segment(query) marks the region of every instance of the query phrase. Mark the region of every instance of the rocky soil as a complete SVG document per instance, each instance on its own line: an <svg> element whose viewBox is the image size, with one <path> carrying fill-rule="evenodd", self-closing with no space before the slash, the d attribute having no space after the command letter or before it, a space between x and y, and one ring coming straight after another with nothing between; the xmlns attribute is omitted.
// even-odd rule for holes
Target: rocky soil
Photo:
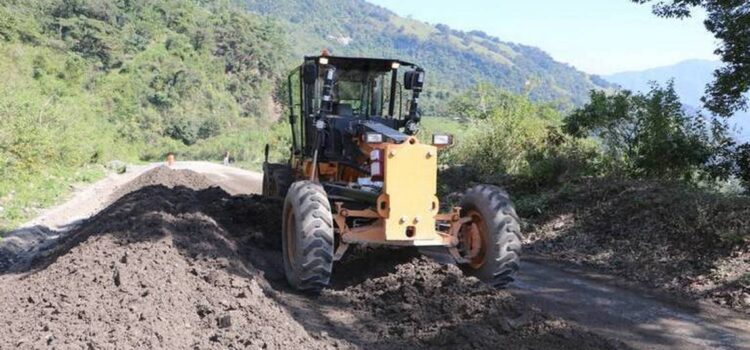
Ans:
<svg viewBox="0 0 750 350"><path fill-rule="evenodd" d="M456 267L439 265L418 256L413 251L360 248L335 267L333 286L317 296L302 295L288 289L283 278L279 251L280 203L253 196L231 196L194 173L157 168L119 190L118 198L106 209L59 240L55 246L37 254L30 264L6 266L0 273L0 349L39 348L119 349L128 348L204 348L295 349L368 348L383 349L408 348L484 349L491 348L537 349L553 348L574 349L623 348L622 344L601 338L521 303L507 292L490 289L474 278L464 277Z"/></svg>

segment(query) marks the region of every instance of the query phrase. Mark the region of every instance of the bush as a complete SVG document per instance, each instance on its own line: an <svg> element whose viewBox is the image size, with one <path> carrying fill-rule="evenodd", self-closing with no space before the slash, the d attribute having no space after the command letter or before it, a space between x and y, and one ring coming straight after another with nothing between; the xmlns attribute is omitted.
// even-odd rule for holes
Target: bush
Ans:
<svg viewBox="0 0 750 350"><path fill-rule="evenodd" d="M717 179L726 179L730 174L733 143L727 133L727 124L715 119L706 124L706 119L699 115L691 116L686 113L674 89L673 82L669 82L665 88L655 84L647 94L634 94L628 91L623 91L612 94L600 91L591 91L591 102L565 118L563 130L574 137L594 137L602 142L603 148L609 159L612 173L622 170L635 177L681 180L692 182L702 178Z"/></svg>
<svg viewBox="0 0 750 350"><path fill-rule="evenodd" d="M509 93L487 85L480 85L476 89L458 96L450 102L452 113L468 121L469 127L461 143L450 155L450 161L474 168L478 173L483 174L485 181L500 182L509 175L514 177L515 186L535 188L559 185L569 179L597 174L597 163L601 158L596 143L587 139L576 139L563 134L558 127L562 124L562 116L553 106L533 103L526 97Z"/></svg>
<svg viewBox="0 0 750 350"><path fill-rule="evenodd" d="M600 175L602 156L596 143L589 139L578 140L562 134L558 128L549 127L545 144L541 147L533 149L527 153L528 168L520 174L518 181L526 188L545 188L556 187L579 178Z"/></svg>

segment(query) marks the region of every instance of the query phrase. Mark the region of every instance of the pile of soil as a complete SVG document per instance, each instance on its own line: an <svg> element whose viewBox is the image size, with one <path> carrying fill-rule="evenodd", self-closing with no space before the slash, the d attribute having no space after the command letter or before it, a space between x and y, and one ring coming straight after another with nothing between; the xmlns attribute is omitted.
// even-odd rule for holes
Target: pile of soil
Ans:
<svg viewBox="0 0 750 350"><path fill-rule="evenodd" d="M47 253L46 251L58 244L58 241L69 233L68 229L57 231L41 225L36 225L12 231L0 241L0 272L12 269L27 269L30 262L38 255ZM161 185L171 188L179 186L197 190L209 188L213 185L203 176L191 170L173 170L165 166L160 166L145 173L116 189L109 198L105 198L101 201L105 206L110 205L120 198L127 194L149 186Z"/></svg>
<svg viewBox="0 0 750 350"><path fill-rule="evenodd" d="M726 196L686 187L682 185L635 181L592 180L581 184L572 184L557 192L543 194L545 207L537 209L542 215L528 216L527 241L524 248L526 253L533 253L571 263L587 265L644 285L680 295L707 300L750 314L750 213L750 198L741 196Z"/></svg>
<svg viewBox="0 0 750 350"><path fill-rule="evenodd" d="M211 182L204 176L191 170L185 169L174 170L166 166L160 166L142 174L133 180L118 188L111 197L113 201L118 199L127 194L149 186L164 186L169 188L173 188L177 186L189 188L195 190L202 190L213 186Z"/></svg>
<svg viewBox="0 0 750 350"><path fill-rule="evenodd" d="M193 174L160 168L143 178L167 177L172 188L145 182L146 187L126 186L131 191L62 240L56 247L37 257L29 268L15 269L0 276L0 348L34 348L45 347L78 348L260 348L264 349L397 348L617 348L621 346L527 307L506 292L491 289L452 266L442 266L419 257L409 250L358 249L336 268L334 285L319 296L301 295L287 288L282 272L279 241L281 203L254 196L231 196L219 188L191 189L198 182Z"/></svg>

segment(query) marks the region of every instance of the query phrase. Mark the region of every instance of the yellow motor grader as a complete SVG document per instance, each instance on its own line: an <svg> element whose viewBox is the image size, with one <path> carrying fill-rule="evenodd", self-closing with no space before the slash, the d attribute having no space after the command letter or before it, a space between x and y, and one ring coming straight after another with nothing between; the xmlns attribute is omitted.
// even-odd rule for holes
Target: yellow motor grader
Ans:
<svg viewBox="0 0 750 350"><path fill-rule="evenodd" d="M263 195L284 198L282 229L283 259L287 279L294 288L315 293L329 284L334 261L340 260L351 244L374 244L398 246L439 247L446 250L462 269L496 287L506 286L519 268L519 255L521 246L519 220L507 193L498 187L482 185L471 188L463 196L459 207L443 213L436 194L438 151L454 144L450 134L434 134L427 141L417 138L420 123L419 100L425 81L425 71L417 65L399 60L320 55L305 57L302 65L292 71L287 80L291 131L290 160L285 164L268 163L268 145L264 164Z"/></svg>

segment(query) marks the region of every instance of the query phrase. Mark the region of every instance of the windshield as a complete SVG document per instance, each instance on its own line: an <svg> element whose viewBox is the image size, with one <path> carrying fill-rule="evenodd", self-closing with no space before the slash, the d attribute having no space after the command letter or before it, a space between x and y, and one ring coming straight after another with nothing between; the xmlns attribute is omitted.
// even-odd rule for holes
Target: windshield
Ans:
<svg viewBox="0 0 750 350"><path fill-rule="evenodd" d="M352 69L348 70L341 69L337 69L334 78L334 83L332 95L334 106L333 110L335 114L346 116L363 116L384 115L383 109L384 101L388 95L386 87L390 80L390 72L374 71L368 71ZM319 90L320 90L323 79L318 79ZM321 74L325 74L325 70L321 70Z"/></svg>

